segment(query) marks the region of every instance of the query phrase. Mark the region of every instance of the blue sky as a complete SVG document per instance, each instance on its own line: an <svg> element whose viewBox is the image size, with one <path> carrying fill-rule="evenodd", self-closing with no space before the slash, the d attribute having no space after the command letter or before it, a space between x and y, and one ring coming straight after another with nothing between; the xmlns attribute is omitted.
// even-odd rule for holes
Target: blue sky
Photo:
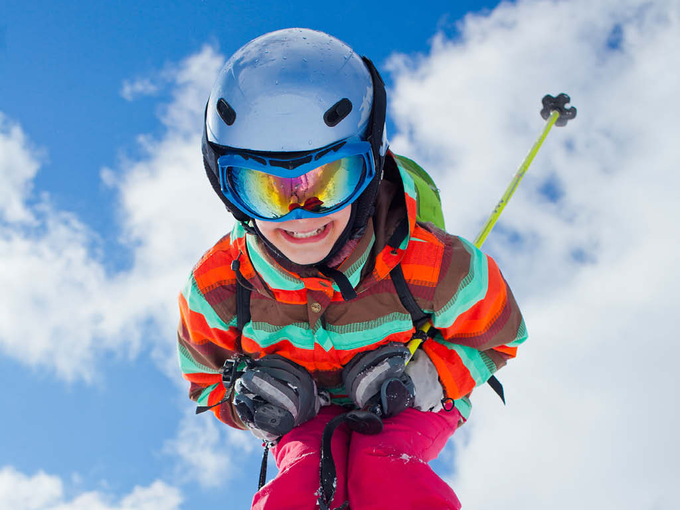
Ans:
<svg viewBox="0 0 680 510"><path fill-rule="evenodd" d="M6 389L0 395L0 508L125 510L195 508L231 502L228 508L247 508L257 483L260 449L256 439L224 429L209 415L194 417L174 356L177 294L194 262L231 224L202 175L199 143L202 108L219 65L244 42L271 30L298 25L328 31L375 61L388 84L389 132L393 149L422 163L444 191L446 220L451 230L472 239L543 126L538 113L543 93L569 92L580 113L573 125L553 132L485 248L498 260L526 315L531 337L518 359L502 374L510 406L504 409L483 389L476 396L472 419L434 464L469 508L573 508L580 493L598 508L634 507L670 509L674 500L669 490L680 475L680 442L671 427L680 418L669 389L675 386L671 368L660 371L657 360L667 355L678 285L680 250L677 233L677 122L670 109L680 82L673 56L680 54L680 3L676 0L567 1L469 2L414 2L312 4L300 2L61 2L0 2L0 289L0 381ZM634 487L625 497L619 488Z"/></svg>

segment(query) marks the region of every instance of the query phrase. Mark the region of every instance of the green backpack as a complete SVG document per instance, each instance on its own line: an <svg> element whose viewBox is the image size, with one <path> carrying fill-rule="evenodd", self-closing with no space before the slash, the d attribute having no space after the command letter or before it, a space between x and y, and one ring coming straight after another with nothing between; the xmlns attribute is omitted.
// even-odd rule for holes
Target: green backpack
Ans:
<svg viewBox="0 0 680 510"><path fill-rule="evenodd" d="M399 165L408 172L413 179L415 184L417 197L417 220L424 222L431 222L440 229L445 230L445 225L440 194L435 182L425 170L412 160L403 156L392 154Z"/></svg>

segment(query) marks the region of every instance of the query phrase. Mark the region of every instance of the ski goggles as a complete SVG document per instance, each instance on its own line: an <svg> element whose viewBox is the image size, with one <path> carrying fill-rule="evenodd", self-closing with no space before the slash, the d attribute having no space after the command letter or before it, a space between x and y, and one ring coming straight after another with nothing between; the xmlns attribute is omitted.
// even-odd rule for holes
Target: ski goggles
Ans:
<svg viewBox="0 0 680 510"><path fill-rule="evenodd" d="M241 151L220 156L218 160L221 189L226 198L243 212L251 217L266 221L282 221L323 216L334 212L353 202L364 190L376 174L370 142L356 141L341 143L299 156L282 159L283 154L268 154Z"/></svg>

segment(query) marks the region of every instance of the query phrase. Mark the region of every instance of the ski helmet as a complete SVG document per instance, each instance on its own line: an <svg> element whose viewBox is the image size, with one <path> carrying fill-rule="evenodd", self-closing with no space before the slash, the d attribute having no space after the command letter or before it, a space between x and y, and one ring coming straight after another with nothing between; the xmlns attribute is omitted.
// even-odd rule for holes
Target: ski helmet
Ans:
<svg viewBox="0 0 680 510"><path fill-rule="evenodd" d="M292 28L266 34L251 41L237 51L224 65L213 87L206 108L202 147L205 170L216 193L238 221L246 222L254 218L270 221L293 219L327 213L353 203L352 218L336 246L361 233L372 213L387 148L385 132L386 101L384 83L370 60L359 56L345 43L325 33L308 29ZM258 195L260 177L285 180L310 175L314 168L339 159L344 160L327 188L344 189L344 193L322 206L312 207L320 201L317 196L300 204L285 204L277 211L273 206L263 213L257 207L275 203L266 194Z"/></svg>

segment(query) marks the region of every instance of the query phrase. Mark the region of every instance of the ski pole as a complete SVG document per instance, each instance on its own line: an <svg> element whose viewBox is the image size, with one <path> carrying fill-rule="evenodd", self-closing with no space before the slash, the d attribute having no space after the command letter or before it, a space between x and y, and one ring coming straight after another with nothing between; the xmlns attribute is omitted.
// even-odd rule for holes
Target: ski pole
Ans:
<svg viewBox="0 0 680 510"><path fill-rule="evenodd" d="M502 212L522 180L537 153L553 126L561 127L566 125L568 121L575 118L577 111L575 107L566 108L571 98L564 92L555 97L548 95L544 96L542 100L543 107L540 113L542 117L546 122L541 133L534 143L531 149L521 164L505 192L478 234L473 243L476 247L480 248L495 225ZM418 330L421 334L411 340L408 345L412 357L417 349L424 340L425 335L432 325L428 322Z"/></svg>

